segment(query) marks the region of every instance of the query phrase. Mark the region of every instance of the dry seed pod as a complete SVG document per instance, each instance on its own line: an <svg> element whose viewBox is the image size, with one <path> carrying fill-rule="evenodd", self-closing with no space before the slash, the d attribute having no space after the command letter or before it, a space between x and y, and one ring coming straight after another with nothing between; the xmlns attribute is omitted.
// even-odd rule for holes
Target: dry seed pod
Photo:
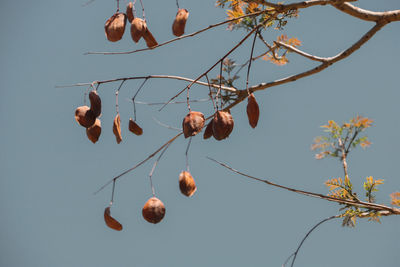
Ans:
<svg viewBox="0 0 400 267"><path fill-rule="evenodd" d="M214 138L218 140L222 140L228 137L232 131L234 126L234 122L230 112L224 111L217 111L214 116L213 121L213 127L212 125L213 130L213 134Z"/></svg>
<svg viewBox="0 0 400 267"><path fill-rule="evenodd" d="M89 98L91 105L91 109L95 116L96 117L100 116L101 112L101 100L96 90L92 90L89 94Z"/></svg>
<svg viewBox="0 0 400 267"><path fill-rule="evenodd" d="M144 219L149 222L155 224L160 222L163 218L165 214L165 207L161 200L155 197L151 197L145 204L142 210L142 214Z"/></svg>
<svg viewBox="0 0 400 267"><path fill-rule="evenodd" d="M206 139L211 138L209 137L213 136L213 120L210 120L210 121L207 126L204 132L203 138Z"/></svg>
<svg viewBox="0 0 400 267"><path fill-rule="evenodd" d="M200 112L194 111L190 111L185 117L182 124L183 131L185 138L196 135L197 133L201 131L204 126L205 120L204 115Z"/></svg>
<svg viewBox="0 0 400 267"><path fill-rule="evenodd" d="M104 218L106 225L112 229L119 231L121 231L123 227L122 226L119 222L112 217L111 218L110 211L110 207L107 207L104 212Z"/></svg>
<svg viewBox="0 0 400 267"><path fill-rule="evenodd" d="M174 35L179 37L180 36L184 34L184 31L187 19L188 19L189 13L187 9L179 9L178 11L175 19L172 26L172 30Z"/></svg>
<svg viewBox="0 0 400 267"><path fill-rule="evenodd" d="M131 119L133 118L130 118L129 123L129 131L130 131L135 134L139 136L143 134L143 130L142 129L136 122Z"/></svg>
<svg viewBox="0 0 400 267"><path fill-rule="evenodd" d="M144 32L143 37L146 42L147 47L152 48L153 48L158 45L158 44L154 37L148 29L146 26L146 31Z"/></svg>
<svg viewBox="0 0 400 267"><path fill-rule="evenodd" d="M86 128L90 127L95 123L96 117L93 112L92 112L88 106L79 106L75 111L75 118L78 123L82 126Z"/></svg>
<svg viewBox="0 0 400 267"><path fill-rule="evenodd" d="M259 119L259 107L257 102L253 93L251 93L248 97L247 112L248 120L251 127L254 128L256 127Z"/></svg>
<svg viewBox="0 0 400 267"><path fill-rule="evenodd" d="M113 132L116 138L116 142L119 144L122 140L121 132L120 121L120 117L119 112L114 119L113 128Z"/></svg>
<svg viewBox="0 0 400 267"><path fill-rule="evenodd" d="M126 20L126 15L123 13L116 13L108 19L105 24L105 32L106 36L109 41L114 42L121 40L125 30Z"/></svg>
<svg viewBox="0 0 400 267"><path fill-rule="evenodd" d="M181 193L188 197L190 197L196 192L197 188L194 180L192 176L189 172L185 171L182 171L179 176L179 186Z"/></svg>
<svg viewBox="0 0 400 267"><path fill-rule="evenodd" d="M101 132L101 121L98 119L96 119L95 123L90 127L86 129L86 133L90 141L91 141L94 143L96 143L98 140L100 136Z"/></svg>
<svg viewBox="0 0 400 267"><path fill-rule="evenodd" d="M137 43L146 31L147 27L146 22L142 19L136 17L136 18L133 19L131 23L131 34L132 40L136 43Z"/></svg>
<svg viewBox="0 0 400 267"><path fill-rule="evenodd" d="M126 11L127 18L130 24L132 22L134 18L133 9L133 3L131 2L129 2L127 6Z"/></svg>

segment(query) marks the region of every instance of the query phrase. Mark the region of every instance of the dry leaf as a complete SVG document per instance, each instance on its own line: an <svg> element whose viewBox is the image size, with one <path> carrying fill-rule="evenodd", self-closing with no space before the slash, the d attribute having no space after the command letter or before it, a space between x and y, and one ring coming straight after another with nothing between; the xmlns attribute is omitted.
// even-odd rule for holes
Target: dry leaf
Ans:
<svg viewBox="0 0 400 267"><path fill-rule="evenodd" d="M194 111L190 111L185 117L182 123L183 132L186 139L187 138L196 135L197 133L201 131L204 126L205 120L204 115L200 112Z"/></svg>
<svg viewBox="0 0 400 267"><path fill-rule="evenodd" d="M212 123L213 125L213 120L211 119L206 128L204 132L203 138L206 139L211 138L209 137L213 136L213 128Z"/></svg>
<svg viewBox="0 0 400 267"><path fill-rule="evenodd" d="M96 90L92 90L89 94L89 98L91 105L90 109L91 109L95 116L96 117L100 116L101 112L101 100Z"/></svg>
<svg viewBox="0 0 400 267"><path fill-rule="evenodd" d="M194 180L192 176L189 172L185 171L182 171L179 176L179 186L181 193L188 197L190 197L196 192L197 188Z"/></svg>
<svg viewBox="0 0 400 267"><path fill-rule="evenodd" d="M251 127L254 128L256 127L259 119L259 107L257 102L253 93L251 93L248 97L247 112L248 120Z"/></svg>
<svg viewBox="0 0 400 267"><path fill-rule="evenodd" d="M146 42L147 47L152 48L153 48L158 45L157 41L156 40L147 27L146 30L143 34L143 37Z"/></svg>
<svg viewBox="0 0 400 267"><path fill-rule="evenodd" d="M120 117L119 112L114 119L113 128L113 132L116 138L116 142L119 144L122 140L121 132L120 121Z"/></svg>
<svg viewBox="0 0 400 267"><path fill-rule="evenodd" d="M143 134L143 130L142 129L136 122L131 119L133 118L130 118L129 123L129 131L130 131L135 134L139 136Z"/></svg>
<svg viewBox="0 0 400 267"><path fill-rule="evenodd" d="M232 131L234 126L234 122L230 112L226 111L217 111L214 115L212 129L213 127L213 135L216 140L222 140L228 137Z"/></svg>
<svg viewBox="0 0 400 267"><path fill-rule="evenodd" d="M163 218L165 214L165 207L161 200L155 197L151 197L145 204L142 210L142 214L144 219L149 222L155 224L160 222Z"/></svg>
<svg viewBox="0 0 400 267"><path fill-rule="evenodd" d="M101 121L98 119L96 119L95 123L90 127L86 129L86 133L90 141L91 141L94 143L96 143L98 140L101 134Z"/></svg>
<svg viewBox="0 0 400 267"><path fill-rule="evenodd" d="M107 207L104 212L104 218L106 225L112 229L119 231L121 231L123 228L121 224L110 215L110 207Z"/></svg>
<svg viewBox="0 0 400 267"><path fill-rule="evenodd" d="M116 13L106 21L105 26L105 32L106 36L109 41L114 42L121 40L123 36L125 30L126 20L126 15L123 13Z"/></svg>
<svg viewBox="0 0 400 267"><path fill-rule="evenodd" d="M75 118L78 123L82 126L86 128L90 127L95 123L96 117L93 112L92 112L88 106L79 106L75 111Z"/></svg>
<svg viewBox="0 0 400 267"><path fill-rule="evenodd" d="M129 2L127 6L126 11L127 18L130 24L132 22L134 18L133 9L133 2Z"/></svg>
<svg viewBox="0 0 400 267"><path fill-rule="evenodd" d="M145 32L146 32L147 28L146 22L142 19L136 17L136 18L133 19L131 23L131 34L132 40L136 43L138 42Z"/></svg>
<svg viewBox="0 0 400 267"><path fill-rule="evenodd" d="M184 33L186 22L188 18L189 14L188 10L184 9L179 9L176 15L176 17L173 23L172 27L172 31L175 36L182 36Z"/></svg>

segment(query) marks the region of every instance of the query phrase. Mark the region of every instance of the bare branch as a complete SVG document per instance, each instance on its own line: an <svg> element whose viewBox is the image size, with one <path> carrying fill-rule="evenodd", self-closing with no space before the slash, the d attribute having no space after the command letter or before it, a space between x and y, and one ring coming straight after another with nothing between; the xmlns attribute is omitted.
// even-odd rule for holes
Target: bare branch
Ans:
<svg viewBox="0 0 400 267"><path fill-rule="evenodd" d="M322 62L326 62L329 60L326 58L324 58L312 55L302 51L290 45L283 43L284 42L275 41L274 43L278 46L283 47L286 49L298 54L311 60L316 61Z"/></svg>
<svg viewBox="0 0 400 267"><path fill-rule="evenodd" d="M102 84L116 82L126 80L148 79L160 78L163 79L172 79L185 81L190 82L193 84L195 83L200 85L207 86L211 85L210 86L215 88L219 88L219 85L215 84L210 84L203 82L199 81L199 79L195 80L183 77L170 75L150 75L146 76L137 76L122 78L98 81L94 81L90 83L79 83L70 85L66 85L56 86L56 88L78 87L81 86L88 86L96 84ZM227 91L236 92L237 90L236 88L230 87L222 86L222 89Z"/></svg>
<svg viewBox="0 0 400 267"><path fill-rule="evenodd" d="M357 18L367 21L372 21L376 22L381 21L391 22L396 21L400 21L400 10L396 10L383 12L376 12L363 9L360 8L353 5L349 3L338 3L336 4L332 3L331 5L341 11Z"/></svg>
<svg viewBox="0 0 400 267"><path fill-rule="evenodd" d="M262 182L272 186L276 187L307 196L323 199L329 201L347 205L365 208L378 211L384 211L391 213L390 215L400 215L400 209L390 207L383 205L373 203L343 199L339 199L334 197L328 196L322 194L310 192L293 188L292 188L274 183L268 180L263 179L248 175L237 170L236 170L229 166L223 163L209 157L206 157L209 159L236 173L254 180Z"/></svg>

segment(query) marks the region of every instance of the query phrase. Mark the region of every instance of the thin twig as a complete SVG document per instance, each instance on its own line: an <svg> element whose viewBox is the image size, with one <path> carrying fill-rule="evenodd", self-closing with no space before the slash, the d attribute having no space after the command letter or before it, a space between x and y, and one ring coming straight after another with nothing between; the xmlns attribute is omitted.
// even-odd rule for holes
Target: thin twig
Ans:
<svg viewBox="0 0 400 267"><path fill-rule="evenodd" d="M252 61L253 55L255 44L256 39L257 37L257 33L258 33L257 31L254 35L254 37L252 45L250 57L249 62L247 73L246 82L246 89L249 96L250 94L250 93L248 89L249 77Z"/></svg>
<svg viewBox="0 0 400 267"><path fill-rule="evenodd" d="M179 132L183 130L175 127L173 127L171 126L163 123L155 118L156 117L152 117L155 122L160 125L166 128L178 131L179 131Z"/></svg>
<svg viewBox="0 0 400 267"><path fill-rule="evenodd" d="M325 222L326 222L333 219L338 218L341 216L339 215L334 215L336 216L331 216L327 218L326 218L319 222L309 230L302 240L294 253L290 255L288 259L290 259L293 255L293 261L292 259L291 267L293 267L298 253L300 249L304 242L313 231L319 226ZM285 266L285 265L286 264L282 265Z"/></svg>
<svg viewBox="0 0 400 267"><path fill-rule="evenodd" d="M172 143L169 143L162 151L159 156L156 160L149 174L149 178L152 192L153 197L155 197L155 191L154 186L152 181L152 177L156 167L158 164L158 163L163 155L170 145Z"/></svg>
<svg viewBox="0 0 400 267"><path fill-rule="evenodd" d="M211 88L209 79L207 73L205 76L207 80L207 82L209 86L209 92L210 98L212 101L213 106L215 111L217 111L217 108L215 103L214 100Z"/></svg>
<svg viewBox="0 0 400 267"><path fill-rule="evenodd" d="M136 104L140 104L152 106L155 105L163 105L167 103L165 102L149 102L135 101ZM191 103L206 102L211 100L208 98L203 98L205 99L200 99L190 100ZM186 101L175 101L173 102L168 103L170 104L185 104L188 102ZM128 101L132 101L132 99L127 99Z"/></svg>
<svg viewBox="0 0 400 267"><path fill-rule="evenodd" d="M185 153L186 163L186 171L190 172L189 169L189 165L188 154L191 143L192 141L192 137L194 136L190 136L187 146Z"/></svg>
<svg viewBox="0 0 400 267"><path fill-rule="evenodd" d="M121 173L113 178L102 186L95 192L94 193L95 195L101 191L111 183L116 180L120 178L126 174L132 171L143 164L156 155L165 147L176 140L177 138L183 134L183 132L180 132L172 138L170 139L155 151L151 154L145 159L138 163L136 165L129 169Z"/></svg>
<svg viewBox="0 0 400 267"><path fill-rule="evenodd" d="M149 79L145 79L141 85L139 87L132 99L133 106L134 110L134 121L136 121L136 108L135 99L140 91L143 87L147 81Z"/></svg>
<svg viewBox="0 0 400 267"><path fill-rule="evenodd" d="M122 86L125 82L126 81L125 79L123 80L122 81L119 86L115 93L116 97L116 112L118 115L119 111L119 105L118 100L119 92Z"/></svg>

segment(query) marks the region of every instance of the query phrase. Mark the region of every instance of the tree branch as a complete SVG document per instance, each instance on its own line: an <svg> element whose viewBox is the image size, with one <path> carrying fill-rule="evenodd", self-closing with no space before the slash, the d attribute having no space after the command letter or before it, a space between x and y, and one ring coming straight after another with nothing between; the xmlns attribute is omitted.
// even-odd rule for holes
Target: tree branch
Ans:
<svg viewBox="0 0 400 267"><path fill-rule="evenodd" d="M70 85L66 85L56 86L56 88L78 87L81 86L89 86L97 84L99 85L102 84L116 82L126 80L148 79L160 78L163 79L172 79L186 81L193 83L194 83L205 86L210 86L215 88L219 88L219 85L215 84L210 84L196 80L196 81L192 79L184 77L169 75L150 75L146 76L137 76L122 78L98 81L94 81L91 83L79 83ZM222 86L222 89L227 91L236 92L237 90L236 88L230 87Z"/></svg>
<svg viewBox="0 0 400 267"><path fill-rule="evenodd" d="M310 192L293 188L292 188L274 183L268 180L259 178L246 174L234 169L231 167L223 163L209 157L206 157L209 159L232 171L236 173L254 180L262 182L272 186L276 187L307 196L323 199L329 201L347 205L358 207L365 208L378 211L385 211L385 216L394 215L400 215L400 209L378 204L360 201L346 200L348 199L341 199L317 193Z"/></svg>

